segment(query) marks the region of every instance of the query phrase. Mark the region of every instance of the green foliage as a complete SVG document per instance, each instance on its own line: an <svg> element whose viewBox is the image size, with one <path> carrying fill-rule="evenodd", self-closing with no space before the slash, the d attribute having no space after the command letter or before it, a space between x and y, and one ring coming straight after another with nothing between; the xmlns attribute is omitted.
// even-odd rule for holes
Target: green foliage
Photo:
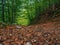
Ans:
<svg viewBox="0 0 60 45"><path fill-rule="evenodd" d="M20 24L21 25L29 25L32 19L33 20L36 16L36 8L35 3L36 5L35 0L30 0L32 1L28 0L20 0L20 2L23 2L19 4L21 5L17 6L18 9L16 13L17 13L16 16L16 23Z"/></svg>
<svg viewBox="0 0 60 45"><path fill-rule="evenodd" d="M30 24L31 24L32 20L33 22L35 18L39 16L38 15L42 13L46 10L50 8L48 7L50 7L58 3L60 3L60 0L6 0L4 7L4 22L6 23L13 24L11 23L16 23L20 25L25 25L26 26ZM1 0L0 1L0 21L2 21L2 5Z"/></svg>

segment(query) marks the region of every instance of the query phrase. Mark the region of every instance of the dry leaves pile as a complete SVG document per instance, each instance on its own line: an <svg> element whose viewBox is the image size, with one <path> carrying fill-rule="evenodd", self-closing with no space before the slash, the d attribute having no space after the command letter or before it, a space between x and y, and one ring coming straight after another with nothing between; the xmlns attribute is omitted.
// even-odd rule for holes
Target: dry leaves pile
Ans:
<svg viewBox="0 0 60 45"><path fill-rule="evenodd" d="M0 30L0 45L60 45L60 22L49 22L47 23L41 24L33 25L25 27L23 26L11 25L7 26L2 29L1 27Z"/></svg>

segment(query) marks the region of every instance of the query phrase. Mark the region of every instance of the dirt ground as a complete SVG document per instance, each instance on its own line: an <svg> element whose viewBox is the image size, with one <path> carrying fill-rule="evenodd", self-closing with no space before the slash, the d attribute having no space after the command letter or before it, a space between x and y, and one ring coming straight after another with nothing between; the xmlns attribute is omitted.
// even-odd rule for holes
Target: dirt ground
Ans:
<svg viewBox="0 0 60 45"><path fill-rule="evenodd" d="M35 25L30 25L30 26L17 26L17 25L9 25L9 26L6 26L4 28L0 28L0 45L60 45L60 22L58 22L57 20L59 20L60 18L54 19L51 21L50 22L49 21L44 23L36 24ZM56 22L55 22L56 21Z"/></svg>

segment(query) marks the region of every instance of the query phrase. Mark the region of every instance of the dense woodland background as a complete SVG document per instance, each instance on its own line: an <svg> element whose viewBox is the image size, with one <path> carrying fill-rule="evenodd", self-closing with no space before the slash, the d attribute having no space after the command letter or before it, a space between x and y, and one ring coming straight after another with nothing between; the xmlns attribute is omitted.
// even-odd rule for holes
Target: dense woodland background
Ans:
<svg viewBox="0 0 60 45"><path fill-rule="evenodd" d="M15 23L21 25L19 24L28 25L32 23L32 22L35 23L36 23L37 19L38 21L41 20L47 19L47 20L58 17L60 16L60 14L56 15L58 13L60 13L60 0L0 0L0 22L3 22L7 24L11 24ZM22 23L22 21L23 21L23 22ZM24 21L25 21L25 22L24 23Z"/></svg>

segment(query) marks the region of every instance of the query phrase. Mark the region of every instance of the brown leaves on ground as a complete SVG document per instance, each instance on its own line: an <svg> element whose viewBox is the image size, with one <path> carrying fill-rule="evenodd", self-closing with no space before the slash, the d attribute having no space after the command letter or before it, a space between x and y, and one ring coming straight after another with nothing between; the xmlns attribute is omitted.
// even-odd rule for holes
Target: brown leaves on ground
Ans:
<svg viewBox="0 0 60 45"><path fill-rule="evenodd" d="M0 31L0 43L8 45L14 44L12 45L29 45L27 44L34 45L50 45L48 44L55 45L60 45L60 22L48 22L43 24L42 22L41 24L26 26L28 27L14 25L6 26L6 27L2 29L1 27Z"/></svg>

